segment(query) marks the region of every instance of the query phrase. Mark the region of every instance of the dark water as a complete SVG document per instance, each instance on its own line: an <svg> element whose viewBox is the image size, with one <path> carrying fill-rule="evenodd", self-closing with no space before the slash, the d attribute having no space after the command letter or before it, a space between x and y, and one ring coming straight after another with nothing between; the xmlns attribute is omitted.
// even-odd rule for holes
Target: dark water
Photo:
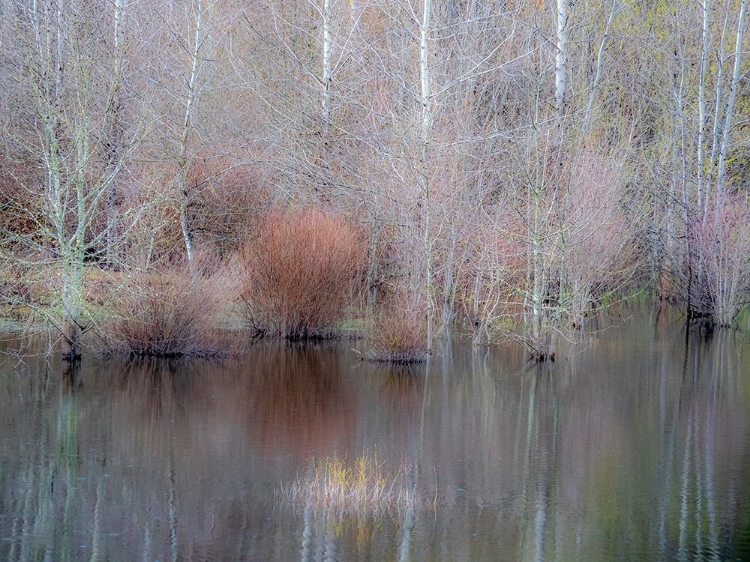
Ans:
<svg viewBox="0 0 750 562"><path fill-rule="evenodd" d="M518 349L475 349L455 342L427 365L408 372L360 363L351 351L359 342L307 347L264 344L252 348L242 360L132 363L86 359L77 374L62 376L60 363L7 358L0 369L0 560L172 561L177 560L469 560L750 560L750 345L737 334L718 333L709 341L686 336L681 326L644 318L624 320L569 350L568 359L538 368L527 368ZM313 460L335 455L352 457L374 453L388 471L407 463L413 467L418 506L375 517L368 513L340 516L325 510L300 509L280 501L276 490L308 471Z"/></svg>

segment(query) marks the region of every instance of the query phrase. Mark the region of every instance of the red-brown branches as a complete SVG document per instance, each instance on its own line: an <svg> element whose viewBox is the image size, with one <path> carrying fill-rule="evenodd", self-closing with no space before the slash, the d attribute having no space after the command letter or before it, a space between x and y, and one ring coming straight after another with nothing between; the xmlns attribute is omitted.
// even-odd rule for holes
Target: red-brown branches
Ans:
<svg viewBox="0 0 750 562"><path fill-rule="evenodd" d="M218 315L235 294L231 275L226 272L216 273L212 276L193 279L185 267L178 271L135 275L119 292L113 306L113 318L106 324L104 332L104 351L140 356L172 357L179 356L207 356L224 354L232 351L236 348L224 332L218 329Z"/></svg>
<svg viewBox="0 0 750 562"><path fill-rule="evenodd" d="M425 306L415 298L410 298L401 297L378 314L375 318L370 337L370 351L367 357L371 361L398 363L418 363L427 359L429 352L427 348L427 331L425 319L426 315Z"/></svg>
<svg viewBox="0 0 750 562"><path fill-rule="evenodd" d="M309 208L282 212L278 210L271 211L255 236L245 244L241 252L241 260L246 272L245 283L241 292L246 320L258 335L279 336L291 339L332 336L335 332L335 324L346 317L349 308L353 303L362 275L366 252L360 231L340 215L318 209Z"/></svg>

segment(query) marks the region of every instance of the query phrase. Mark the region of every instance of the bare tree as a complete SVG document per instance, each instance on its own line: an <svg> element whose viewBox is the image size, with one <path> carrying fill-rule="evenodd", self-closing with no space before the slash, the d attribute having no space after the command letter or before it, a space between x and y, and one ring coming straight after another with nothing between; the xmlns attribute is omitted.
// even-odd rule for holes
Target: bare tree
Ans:
<svg viewBox="0 0 750 562"><path fill-rule="evenodd" d="M117 127L118 114L117 105L113 100L121 83L120 54L110 65L100 47L107 33L88 3L72 0L67 3L48 1L19 2L18 11L29 32L19 37L27 54L27 86L37 106L34 127L36 135L28 144L28 151L41 160L46 177L43 193L37 193L43 200L43 216L34 216L37 226L36 236L26 240L33 245L40 245L50 260L60 266L61 319L51 318L63 336L63 355L69 361L81 356L81 336L89 326L84 316L83 292L86 256L107 241L107 229L93 230L101 208L126 160L139 141L137 121L127 136L118 132L116 140L111 138L112 129ZM117 4L114 19L120 18L122 4ZM36 195L34 186L24 185L24 189ZM112 141L119 145L116 151L111 151Z"/></svg>

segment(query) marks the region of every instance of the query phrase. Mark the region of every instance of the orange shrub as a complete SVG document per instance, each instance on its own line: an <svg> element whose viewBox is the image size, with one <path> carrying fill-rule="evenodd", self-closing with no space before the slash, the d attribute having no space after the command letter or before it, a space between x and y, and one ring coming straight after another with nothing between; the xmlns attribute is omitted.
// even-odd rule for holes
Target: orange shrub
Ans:
<svg viewBox="0 0 750 562"><path fill-rule="evenodd" d="M340 215L318 209L307 208L282 212L278 210L271 211L260 227L256 236L245 244L240 255L246 274L244 287L241 293L246 319L257 335L281 336L290 339L329 337L335 334L335 324L346 317L348 308L353 304L362 277L366 254L366 246L360 231Z"/></svg>

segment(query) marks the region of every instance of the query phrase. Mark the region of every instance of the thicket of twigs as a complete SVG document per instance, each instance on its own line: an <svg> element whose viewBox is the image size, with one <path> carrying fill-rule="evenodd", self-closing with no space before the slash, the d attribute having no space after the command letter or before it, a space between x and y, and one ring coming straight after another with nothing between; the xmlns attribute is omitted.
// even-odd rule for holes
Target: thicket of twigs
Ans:
<svg viewBox="0 0 750 562"><path fill-rule="evenodd" d="M402 364L423 362L428 358L429 352L427 348L427 336L424 307L418 302L411 301L405 298L400 298L376 314L371 327L369 337L369 350L365 357L370 361Z"/></svg>
<svg viewBox="0 0 750 562"><path fill-rule="evenodd" d="M237 349L237 338L228 330L220 328L220 315L235 296L232 287L234 283L229 274L219 271L208 277L192 274L187 267L158 272L134 274L118 291L109 308L110 317L103 322L101 349L108 353L121 353L134 356L171 357L184 356L212 356L228 354Z"/></svg>
<svg viewBox="0 0 750 562"><path fill-rule="evenodd" d="M157 298L164 273L153 266L202 250L243 264L242 286L230 297L255 335L301 338L333 336L360 296L367 295L373 357L406 360L423 357L422 328L468 327L479 345L511 334L541 357L550 356L553 336L566 337L607 301L645 290L685 310L687 317L731 327L750 300L750 263L747 244L750 206L746 167L750 115L749 90L743 84L750 34L746 33L744 4L718 3L709 11L700 3L679 0L672 12L659 3L571 3L564 12L540 3L473 2L414 6L422 25L401 2L349 3L331 12L295 9L294 3L272 0L263 4L223 0L203 6L159 2L59 2L3 12L0 107L0 314L15 318L40 309L73 340L103 304L83 291L87 276L138 269L148 273L125 283L107 338L142 351L164 348L162 331L178 342L192 318L210 319L213 294L227 289L180 288L179 313ZM389 310L388 304L400 286L411 286L410 298L427 303L425 310ZM182 36L181 49L164 49ZM418 38L419 49L399 48ZM213 321L195 321L206 331Z"/></svg>
<svg viewBox="0 0 750 562"><path fill-rule="evenodd" d="M313 208L282 211L278 210L271 211L254 236L246 242L240 253L240 260L245 273L240 293L244 316L249 327L259 336L279 336L290 339L317 338L329 337L336 334L338 322L347 318L358 291L367 252L360 231L340 215Z"/></svg>

